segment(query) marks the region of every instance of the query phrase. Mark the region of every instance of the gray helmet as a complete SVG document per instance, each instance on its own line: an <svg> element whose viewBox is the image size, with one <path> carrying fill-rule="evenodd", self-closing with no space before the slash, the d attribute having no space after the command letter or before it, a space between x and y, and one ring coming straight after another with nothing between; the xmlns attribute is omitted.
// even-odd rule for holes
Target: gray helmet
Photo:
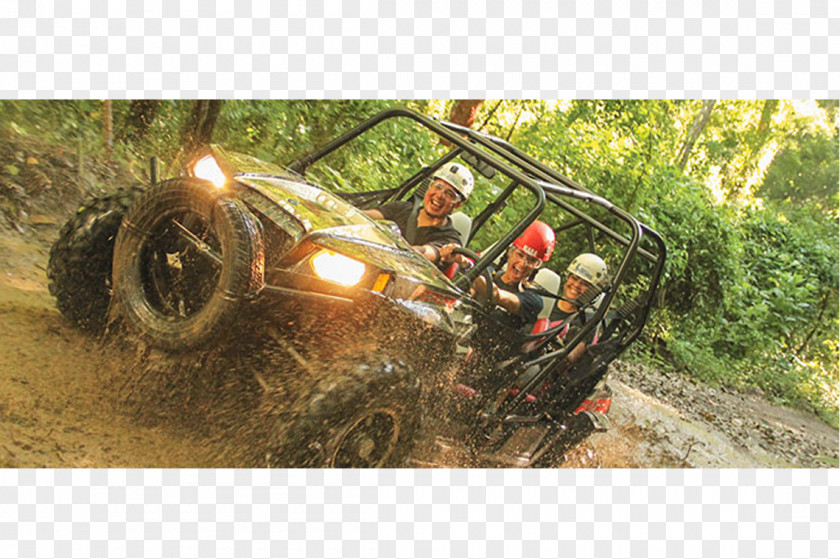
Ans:
<svg viewBox="0 0 840 559"><path fill-rule="evenodd" d="M567 273L576 275L587 282L598 287L602 288L606 286L609 280L607 265L599 256L589 253L583 253L574 258L566 270Z"/></svg>
<svg viewBox="0 0 840 559"><path fill-rule="evenodd" d="M474 187L474 178L471 172L466 166L456 163L451 163L437 170L433 176L433 179L438 179L447 183L455 189L461 196L464 202L468 199Z"/></svg>

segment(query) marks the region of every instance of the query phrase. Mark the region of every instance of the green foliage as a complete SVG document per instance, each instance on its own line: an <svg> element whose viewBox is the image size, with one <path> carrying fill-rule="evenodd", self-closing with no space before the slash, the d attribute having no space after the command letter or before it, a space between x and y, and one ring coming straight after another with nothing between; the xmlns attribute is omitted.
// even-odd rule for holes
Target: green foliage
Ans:
<svg viewBox="0 0 840 559"><path fill-rule="evenodd" d="M836 209L838 205L838 185L840 181L840 170L838 169L836 155L840 149L837 136L831 137L802 131L798 137L791 139L790 143L775 157L768 170L767 175L759 191L759 195L768 199L788 201L802 204L812 202L827 210Z"/></svg>
<svg viewBox="0 0 840 559"><path fill-rule="evenodd" d="M48 101L38 100L18 101L0 100L0 128L13 130L22 134L37 135L52 143L75 149L78 144L95 146L101 143L101 134L97 126L90 126L100 115L102 102L90 100L86 101Z"/></svg>
<svg viewBox="0 0 840 559"><path fill-rule="evenodd" d="M736 277L736 257L739 241L733 228L731 211L724 207L712 212L713 198L703 186L687 177L670 177L663 175L653 181L661 193L656 204L639 211L639 217L661 233L668 243L669 250L664 279L664 306L679 314L697 312L706 314L722 304L731 278Z"/></svg>
<svg viewBox="0 0 840 559"><path fill-rule="evenodd" d="M734 346L739 354L759 335L768 336L780 341L785 347L793 349L809 330L817 313L838 283L837 255L838 243L830 219L819 220L814 216L800 211L793 222L784 215L769 209L750 211L743 221L742 227L744 234L743 275L733 287L731 315L746 314L749 330L744 329L743 342ZM837 314L834 308L827 312Z"/></svg>
<svg viewBox="0 0 840 559"><path fill-rule="evenodd" d="M721 255L730 260L729 272L717 280L722 291L712 300L701 301L687 312L683 305L668 299L654 321L664 332L672 364L708 381L723 382L735 386L756 385L780 401L813 408L827 417L836 417L838 372L837 329L838 241L835 222L826 216L812 212L787 210L787 216L777 210L752 207L731 221L738 236L732 250ZM702 282L673 278L665 284L666 291L683 281L682 293L693 286L702 289Z"/></svg>

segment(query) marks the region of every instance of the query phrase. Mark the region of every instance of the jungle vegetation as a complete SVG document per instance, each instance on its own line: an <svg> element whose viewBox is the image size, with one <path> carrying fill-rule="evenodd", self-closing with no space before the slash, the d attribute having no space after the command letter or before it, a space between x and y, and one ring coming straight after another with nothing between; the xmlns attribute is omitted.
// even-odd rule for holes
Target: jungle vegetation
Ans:
<svg viewBox="0 0 840 559"><path fill-rule="evenodd" d="M707 381L739 388L756 387L778 402L811 409L836 426L838 409L838 254L838 101L734 100L473 100L453 101L341 100L327 101L80 100L66 101L0 101L0 131L6 139L36 137L48 145L146 177L148 156L157 154L165 164L208 140L280 164L286 164L386 107L405 106L437 118L452 120L507 139L579 183L617 203L659 231L668 243L669 255L659 301L643 339L625 358L653 363ZM383 135L359 144L354 155L328 167L326 180L349 189L369 182L388 186L401 165L418 164L420 147L445 150L445 145L418 146L414 138ZM4 157L0 163L0 183L13 183L21 164Z"/></svg>

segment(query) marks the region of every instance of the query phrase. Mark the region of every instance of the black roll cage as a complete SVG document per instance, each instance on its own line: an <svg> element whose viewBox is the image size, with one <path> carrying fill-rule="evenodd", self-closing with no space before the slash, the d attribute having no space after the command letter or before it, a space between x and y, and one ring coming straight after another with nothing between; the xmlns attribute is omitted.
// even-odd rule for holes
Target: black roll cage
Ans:
<svg viewBox="0 0 840 559"><path fill-rule="evenodd" d="M581 225L587 228L590 245L594 245L592 229L596 229L627 248L614 276L613 286L622 283L636 254L655 264L633 329L621 339L616 356L639 336L649 316L655 292L664 270L666 247L659 234L604 198L595 194L507 142L494 136L452 123L439 121L404 108L393 108L377 114L316 150L288 164L289 170L304 175L308 166L343 146L355 138L388 119L409 118L456 146L432 164L421 169L393 191L392 200L403 197L439 167L465 152L512 179L510 185L475 218L469 240L489 217L503 206L506 200L520 184L535 194L535 203L513 228L483 254L473 267L464 273L456 284L462 288L468 286L507 249L510 244L541 214L548 200L576 218L573 222L560 225L558 231ZM609 288L596 312L562 349L550 352L523 363L524 367L540 365L541 369L510 403L499 410L504 414L516 407L533 388L537 386L558 363L602 321L617 291ZM571 198L599 206L628 225L632 233L630 239L562 199ZM560 326L538 334L526 336L526 340L552 337L559 332ZM639 247L642 237L649 239L656 247L655 253Z"/></svg>
<svg viewBox="0 0 840 559"><path fill-rule="evenodd" d="M442 158L443 162L453 159L462 151L466 151L496 170L511 178L531 191L536 199L535 204L511 230L482 256L475 266L462 275L459 283L462 287L470 285L480 274L489 265L539 216L545 205L545 191L537 185L535 180L514 168L482 151L448 128L445 124L407 109L396 108L381 112L313 152L304 156L288 165L289 170L303 175L308 166L341 147L368 130L388 119L397 118L409 118L419 123L457 147ZM419 183L426 174L430 174L436 167L430 167L420 171L402 185L395 195L400 196ZM501 200L496 199L495 205L501 205Z"/></svg>

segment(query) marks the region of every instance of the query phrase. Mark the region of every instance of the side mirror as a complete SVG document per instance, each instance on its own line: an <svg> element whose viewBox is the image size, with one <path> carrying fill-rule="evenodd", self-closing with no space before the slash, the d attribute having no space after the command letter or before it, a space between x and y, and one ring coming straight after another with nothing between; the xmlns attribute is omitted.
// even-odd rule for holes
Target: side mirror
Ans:
<svg viewBox="0 0 840 559"><path fill-rule="evenodd" d="M494 178L496 174L496 169L480 160L475 155L468 153L462 153L459 157L488 180Z"/></svg>

